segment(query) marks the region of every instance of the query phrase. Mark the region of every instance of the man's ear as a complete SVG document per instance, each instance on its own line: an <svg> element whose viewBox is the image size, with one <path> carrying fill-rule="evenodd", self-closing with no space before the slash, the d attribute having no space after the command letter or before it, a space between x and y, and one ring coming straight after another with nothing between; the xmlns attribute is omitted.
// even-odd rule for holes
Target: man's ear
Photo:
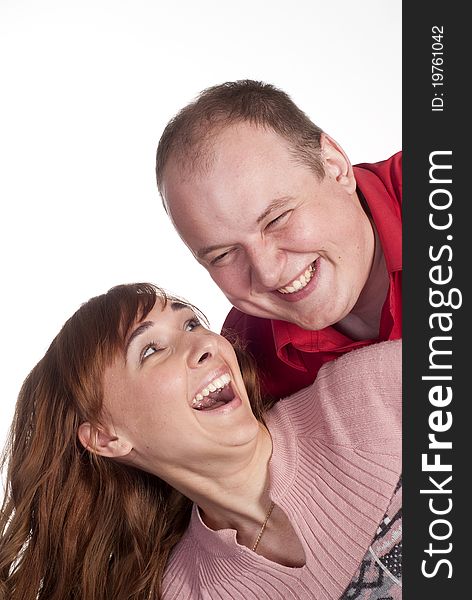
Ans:
<svg viewBox="0 0 472 600"><path fill-rule="evenodd" d="M129 454L133 448L132 444L125 439L119 437L115 434L110 433L104 429L94 427L88 422L84 422L79 426L77 434L80 442L88 451L95 453L101 456L116 458L123 457Z"/></svg>
<svg viewBox="0 0 472 600"><path fill-rule="evenodd" d="M353 194L356 189L356 183L352 166L347 156L341 147L328 135L322 132L320 141L321 149L321 153L325 170L327 175L336 181L345 188L348 193Z"/></svg>

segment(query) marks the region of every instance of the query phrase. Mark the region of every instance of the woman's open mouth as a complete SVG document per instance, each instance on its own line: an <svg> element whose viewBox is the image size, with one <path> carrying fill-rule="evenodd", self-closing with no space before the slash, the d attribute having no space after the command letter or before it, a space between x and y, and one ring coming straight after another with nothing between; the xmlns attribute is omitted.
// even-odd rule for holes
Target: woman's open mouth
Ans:
<svg viewBox="0 0 472 600"><path fill-rule="evenodd" d="M208 411L215 410L231 402L235 397L235 395L230 384L231 378L229 374L224 374L211 382L192 399L192 408L201 411Z"/></svg>

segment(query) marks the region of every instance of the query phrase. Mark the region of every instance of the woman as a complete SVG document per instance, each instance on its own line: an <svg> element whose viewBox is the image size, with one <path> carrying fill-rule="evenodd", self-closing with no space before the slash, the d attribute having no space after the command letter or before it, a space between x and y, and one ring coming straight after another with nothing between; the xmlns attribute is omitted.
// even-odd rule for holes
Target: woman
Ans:
<svg viewBox="0 0 472 600"><path fill-rule="evenodd" d="M241 354L241 369L230 342L204 327L196 309L148 284L117 286L84 304L66 324L24 383L18 401L9 450L8 488L2 512L0 554L0 598L9 600L122 599L249 599L400 598L400 586L387 562L376 564L376 552L399 548L381 532L394 536L383 516L392 506L397 519L398 483L400 472L400 347L395 341L359 350L324 366L314 385L276 404L263 417L254 374Z"/></svg>

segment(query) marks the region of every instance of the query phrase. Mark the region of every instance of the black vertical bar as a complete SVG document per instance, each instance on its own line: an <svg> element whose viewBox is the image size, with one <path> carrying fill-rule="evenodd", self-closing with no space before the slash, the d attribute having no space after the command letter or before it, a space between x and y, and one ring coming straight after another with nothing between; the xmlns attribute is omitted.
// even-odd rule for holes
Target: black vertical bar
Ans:
<svg viewBox="0 0 472 600"><path fill-rule="evenodd" d="M403 430L404 434L404 599L468 598L471 593L467 569L470 561L465 540L471 537L472 529L466 510L472 505L469 481L472 435L469 405L472 401L467 374L472 371L471 350L467 347L468 333L472 328L465 318L471 306L466 291L466 271L472 271L472 233L469 226L472 186L465 183L472 175L472 166L465 144L470 144L471 126L471 109L465 110L471 59L469 21L464 12L464 5L454 1L440 2L435 0L424 3L404 3L403 10L404 223L404 352L403 356L404 396Z"/></svg>

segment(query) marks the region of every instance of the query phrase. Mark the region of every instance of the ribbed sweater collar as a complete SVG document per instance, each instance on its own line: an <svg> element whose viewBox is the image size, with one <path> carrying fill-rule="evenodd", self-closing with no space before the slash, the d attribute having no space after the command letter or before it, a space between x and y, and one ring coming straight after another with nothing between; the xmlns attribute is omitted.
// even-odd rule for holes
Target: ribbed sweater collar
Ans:
<svg viewBox="0 0 472 600"><path fill-rule="evenodd" d="M362 404L353 405L351 393L341 376L333 385L328 366L313 385L276 404L266 419L273 441L273 452L270 462L270 496L286 512L305 550L307 564L298 570L273 563L237 543L235 530L211 530L202 521L195 505L186 538L205 552L199 556L199 565L205 572L205 580L218 586L218 577L213 578L210 556L231 559L233 567L241 570L257 568L257 563L270 563L271 569L303 577L305 571L316 598L338 598L346 588L364 556L386 511L401 473L401 423L398 406L388 406L388 394L382 393L373 376L371 383L363 381L366 392ZM385 382L380 387L389 389ZM399 397L396 390L391 396Z"/></svg>

